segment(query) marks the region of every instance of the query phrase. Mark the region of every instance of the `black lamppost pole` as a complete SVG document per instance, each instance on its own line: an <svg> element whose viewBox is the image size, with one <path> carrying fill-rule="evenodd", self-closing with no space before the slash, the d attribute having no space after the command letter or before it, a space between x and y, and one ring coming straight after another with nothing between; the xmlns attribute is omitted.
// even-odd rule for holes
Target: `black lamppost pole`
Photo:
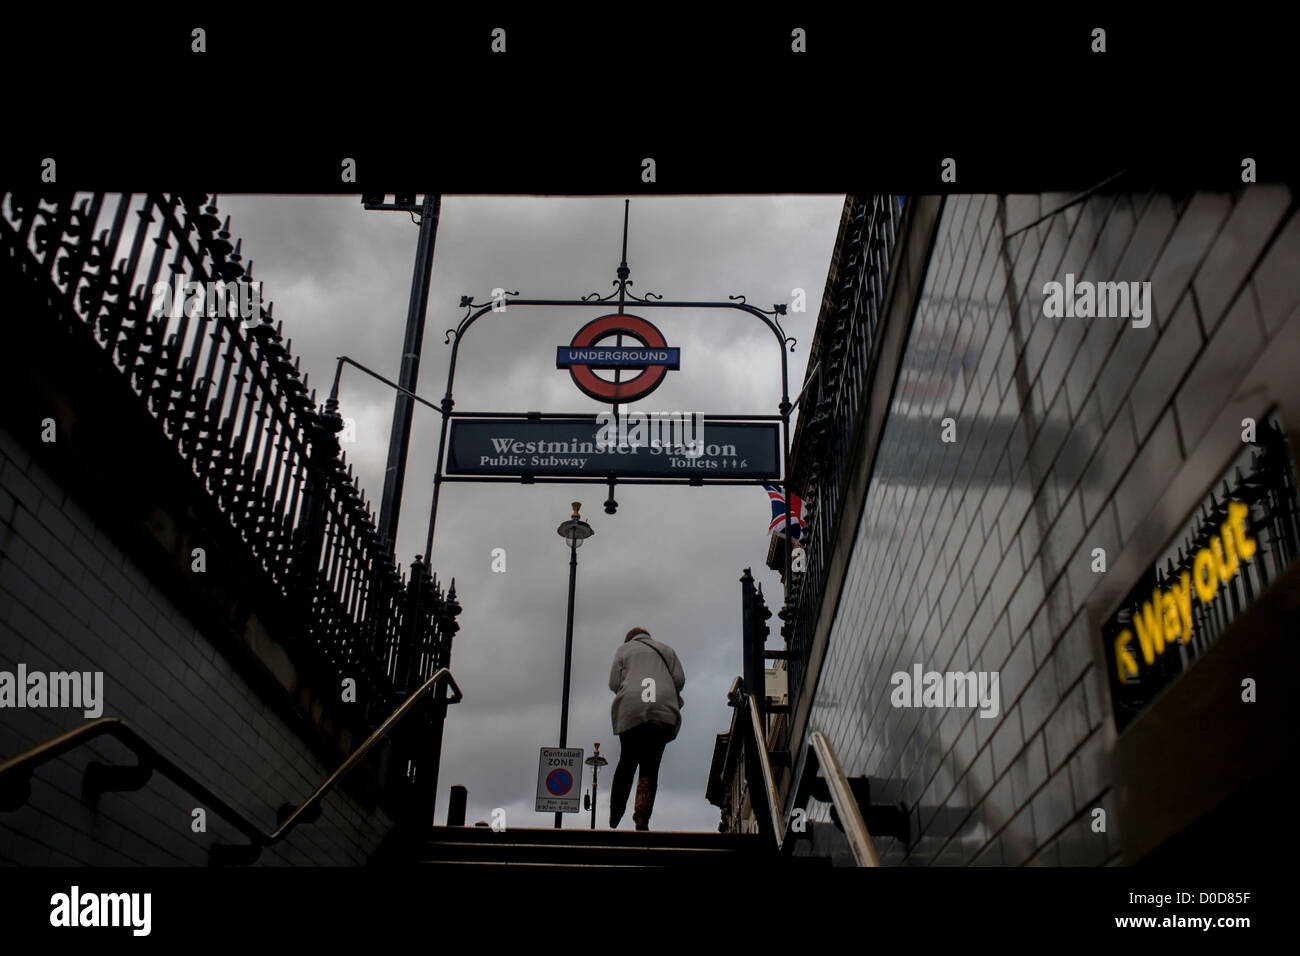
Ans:
<svg viewBox="0 0 1300 956"><path fill-rule="evenodd" d="M590 827L593 831L596 826L596 807L598 792L598 775L600 767L607 765L607 759L600 754L599 749L600 745L597 741L594 745L594 752L592 756L587 758L584 763L593 767L593 779L590 800L590 808L591 814Z"/></svg>
<svg viewBox="0 0 1300 956"><path fill-rule="evenodd" d="M562 705L559 748L566 748L570 686L573 622L577 568L576 551L583 541L594 533L590 525L579 517L581 502L572 502L573 515L557 528L557 533L566 540L571 551L568 597ZM562 828L563 813L556 811L554 828Z"/></svg>

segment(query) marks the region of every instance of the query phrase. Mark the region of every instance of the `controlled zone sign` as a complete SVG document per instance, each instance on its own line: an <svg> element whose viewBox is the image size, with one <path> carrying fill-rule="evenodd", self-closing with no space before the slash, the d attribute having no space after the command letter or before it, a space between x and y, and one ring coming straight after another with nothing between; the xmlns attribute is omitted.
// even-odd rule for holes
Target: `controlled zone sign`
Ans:
<svg viewBox="0 0 1300 956"><path fill-rule="evenodd" d="M554 812L575 813L580 812L580 796L584 750L580 748L552 748L542 747L540 753L535 812Z"/></svg>

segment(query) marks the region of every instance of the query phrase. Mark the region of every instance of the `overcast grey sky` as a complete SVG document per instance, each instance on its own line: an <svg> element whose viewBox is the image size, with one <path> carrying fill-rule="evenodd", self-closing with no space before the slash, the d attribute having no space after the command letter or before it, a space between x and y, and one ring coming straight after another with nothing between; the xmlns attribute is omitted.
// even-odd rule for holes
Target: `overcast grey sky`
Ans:
<svg viewBox="0 0 1300 956"><path fill-rule="evenodd" d="M450 663L466 699L449 710L438 793L438 819L443 820L452 783L468 787L468 823L505 808L507 826L550 826L552 815L533 812L539 747L558 744L568 572L568 548L555 530L577 499L596 533L579 551L569 731L569 746L600 744L612 763L602 772L597 825L607 825L609 784L619 747L610 727L609 668L624 633L637 624L677 649L686 673L682 731L664 755L652 829L716 830L719 817L704 795L715 735L730 727L725 692L741 669L738 577L745 566L753 568L774 613L780 606L780 578L764 566L770 505L761 487L619 487L617 515L605 515L603 486L449 483L443 486L432 564L441 581L454 576L463 612ZM418 229L406 213L364 211L357 197L235 197L218 200L255 271L322 401L328 392L336 355L347 355L393 380L397 378ZM843 196L633 198L627 252L635 293L714 302L739 293L764 309L805 289L808 309L783 322L799 344L789 357L792 398L801 384ZM568 299L611 291L620 256L623 198L447 197L439 221L418 394L435 402L444 394L450 350L443 333L462 318L461 294L486 302L496 286L526 297ZM582 394L555 364L555 350L597 311L520 307L480 318L461 345L454 397L458 411L599 412L608 408ZM643 312L681 352L681 368L636 408L647 412L778 413L781 362L774 335L741 312L652 309ZM340 412L356 422L356 442L343 446L377 512L396 393L352 368L344 368ZM438 413L416 406L400 520L397 555L404 566L425 547L439 424ZM491 572L492 550L505 548L507 572ZM588 825L586 813L565 819L566 826Z"/></svg>

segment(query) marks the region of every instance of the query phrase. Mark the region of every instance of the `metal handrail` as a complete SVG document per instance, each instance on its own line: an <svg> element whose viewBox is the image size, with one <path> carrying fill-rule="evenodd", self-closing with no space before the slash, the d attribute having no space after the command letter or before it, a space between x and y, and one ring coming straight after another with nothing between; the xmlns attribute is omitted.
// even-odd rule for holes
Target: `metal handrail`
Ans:
<svg viewBox="0 0 1300 956"><path fill-rule="evenodd" d="M825 777L833 804L843 825L844 831L857 865L865 867L881 867L881 862L848 780L828 739L822 731L813 731L808 745ZM785 849L787 832L785 822L777 808L779 800L756 695L742 691L743 678L737 676L727 696L732 706L743 706L747 713L763 782L770 823L778 852Z"/></svg>
<svg viewBox="0 0 1300 956"><path fill-rule="evenodd" d="M829 741L822 731L813 731L809 745L813 750L827 782L832 800L843 826L844 832L858 866L878 867L882 865L860 810L846 777Z"/></svg>
<svg viewBox="0 0 1300 956"><path fill-rule="evenodd" d="M735 679L727 696L731 704L743 706L748 714L753 738L756 743L756 749L763 781L770 821L778 852L784 846L786 834L784 822L777 808L778 800L774 776L766 743L766 737L755 694L741 691L743 680L739 675Z"/></svg>
<svg viewBox="0 0 1300 956"><path fill-rule="evenodd" d="M449 705L462 701L463 694L448 668L441 668L408 697L335 771L272 832L266 832L159 751L122 719L114 717L99 718L57 736L0 763L0 780L14 771L31 772L34 768L97 737L108 734L124 742L151 769L156 768L166 777L200 799L252 840L256 846L271 846L280 841L309 813L317 806L342 777L357 765L366 755L415 705L421 698L445 677L454 695L446 700Z"/></svg>
<svg viewBox="0 0 1300 956"><path fill-rule="evenodd" d="M368 737L366 741L345 760L317 789L311 796L292 812L270 837L272 843L282 838L296 823L303 814L320 802L337 781L363 759L367 752L386 735L391 728L405 716L424 694L432 688L445 676L455 696L445 701L450 704L459 702L463 696L449 669L444 667L440 669L413 693Z"/></svg>

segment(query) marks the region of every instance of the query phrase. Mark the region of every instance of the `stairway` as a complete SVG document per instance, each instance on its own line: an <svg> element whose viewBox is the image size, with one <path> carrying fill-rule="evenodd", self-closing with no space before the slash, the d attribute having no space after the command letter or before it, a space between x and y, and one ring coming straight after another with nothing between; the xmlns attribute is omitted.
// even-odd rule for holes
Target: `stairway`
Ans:
<svg viewBox="0 0 1300 956"><path fill-rule="evenodd" d="M394 832L375 855L372 865L446 864L473 867L508 865L569 868L686 867L765 867L789 865L829 865L829 859L779 857L766 839L757 834L658 831L565 829L509 829L498 832L486 827L435 827L418 834Z"/></svg>

